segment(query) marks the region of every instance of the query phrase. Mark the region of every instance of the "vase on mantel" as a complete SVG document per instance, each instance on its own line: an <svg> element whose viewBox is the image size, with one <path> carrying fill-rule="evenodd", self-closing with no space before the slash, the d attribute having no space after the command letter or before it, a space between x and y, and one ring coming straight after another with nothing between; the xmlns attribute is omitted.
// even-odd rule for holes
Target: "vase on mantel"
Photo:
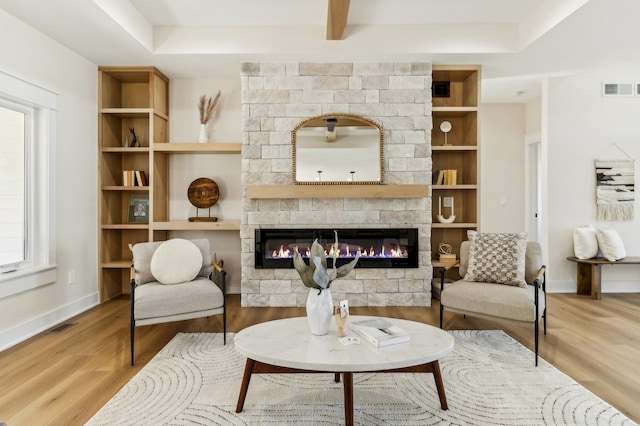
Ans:
<svg viewBox="0 0 640 426"><path fill-rule="evenodd" d="M208 124L205 123L201 124L199 136L198 141L200 143L208 143L207 125Z"/></svg>
<svg viewBox="0 0 640 426"><path fill-rule="evenodd" d="M332 296L330 290L328 289L319 290L314 288L310 288L308 296L306 306L307 317L310 330L313 335L323 335L327 334L330 326L333 315L333 305Z"/></svg>

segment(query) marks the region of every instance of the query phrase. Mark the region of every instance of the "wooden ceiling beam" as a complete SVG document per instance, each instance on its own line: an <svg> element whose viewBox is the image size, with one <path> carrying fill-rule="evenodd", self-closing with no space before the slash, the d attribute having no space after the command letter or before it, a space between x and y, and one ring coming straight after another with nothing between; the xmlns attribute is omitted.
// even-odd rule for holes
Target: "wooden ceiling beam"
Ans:
<svg viewBox="0 0 640 426"><path fill-rule="evenodd" d="M347 22L350 0L328 0L327 28L326 37L327 40L342 40Z"/></svg>

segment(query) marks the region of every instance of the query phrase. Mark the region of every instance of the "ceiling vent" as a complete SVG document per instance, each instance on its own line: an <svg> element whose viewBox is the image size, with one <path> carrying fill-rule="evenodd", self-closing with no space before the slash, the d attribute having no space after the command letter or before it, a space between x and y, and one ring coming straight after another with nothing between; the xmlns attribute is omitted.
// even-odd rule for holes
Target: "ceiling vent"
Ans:
<svg viewBox="0 0 640 426"><path fill-rule="evenodd" d="M640 96L640 84L628 83L602 83L602 97L625 97Z"/></svg>

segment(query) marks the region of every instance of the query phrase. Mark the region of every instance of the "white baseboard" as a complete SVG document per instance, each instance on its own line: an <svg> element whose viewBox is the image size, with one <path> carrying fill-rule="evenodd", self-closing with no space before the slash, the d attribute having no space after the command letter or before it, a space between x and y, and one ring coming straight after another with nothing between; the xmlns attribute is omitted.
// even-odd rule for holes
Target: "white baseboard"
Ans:
<svg viewBox="0 0 640 426"><path fill-rule="evenodd" d="M603 281L601 284L601 293L640 293L640 281ZM547 285L547 293L576 293L577 289L577 285L575 281L550 281Z"/></svg>
<svg viewBox="0 0 640 426"><path fill-rule="evenodd" d="M48 312L12 328L7 330L0 331L0 351L5 350L21 342L42 332L99 304L99 294L96 292Z"/></svg>

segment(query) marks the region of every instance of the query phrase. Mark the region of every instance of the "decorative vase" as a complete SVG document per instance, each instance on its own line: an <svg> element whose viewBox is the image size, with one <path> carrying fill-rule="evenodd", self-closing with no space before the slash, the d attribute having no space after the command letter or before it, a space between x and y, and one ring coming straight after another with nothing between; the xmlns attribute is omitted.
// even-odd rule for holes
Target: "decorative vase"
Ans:
<svg viewBox="0 0 640 426"><path fill-rule="evenodd" d="M311 288L309 292L307 300L306 309L308 322L311 333L315 335L323 335L327 334L333 315L333 303L331 293L329 289L320 290Z"/></svg>
<svg viewBox="0 0 640 426"><path fill-rule="evenodd" d="M199 136L198 141L200 143L206 143L208 142L207 125L205 124L201 124Z"/></svg>

